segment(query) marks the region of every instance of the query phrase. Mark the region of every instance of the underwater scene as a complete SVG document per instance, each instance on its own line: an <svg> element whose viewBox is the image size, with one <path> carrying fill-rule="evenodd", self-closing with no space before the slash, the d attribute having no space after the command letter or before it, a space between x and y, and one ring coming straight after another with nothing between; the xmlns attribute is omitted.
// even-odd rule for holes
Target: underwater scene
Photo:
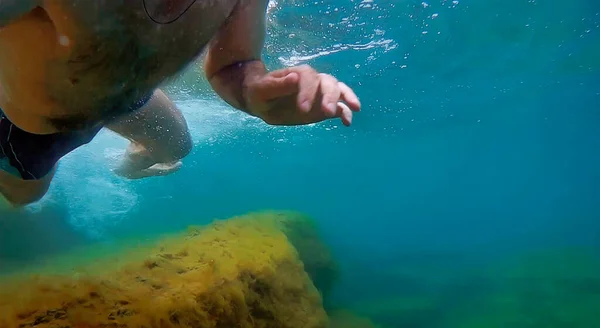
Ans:
<svg viewBox="0 0 600 328"><path fill-rule="evenodd" d="M213 92L199 64L191 67L163 88L186 118L195 146L177 173L130 181L112 173L127 147L127 140L108 130L102 130L93 141L62 158L48 193L39 201L13 210L0 197L0 328L190 328L194 327L385 328L600 328L600 0L455 0L417 1L395 0L279 0L269 2L263 60L271 70L305 64L333 75L355 90L363 107L347 128L338 119L300 126L273 126L232 108Z"/></svg>

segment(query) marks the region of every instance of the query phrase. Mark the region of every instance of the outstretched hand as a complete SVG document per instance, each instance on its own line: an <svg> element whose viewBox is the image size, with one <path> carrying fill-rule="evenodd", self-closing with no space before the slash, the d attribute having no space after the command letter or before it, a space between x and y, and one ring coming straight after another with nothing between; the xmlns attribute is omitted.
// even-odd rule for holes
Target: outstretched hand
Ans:
<svg viewBox="0 0 600 328"><path fill-rule="evenodd" d="M274 125L299 125L319 122L331 118L340 118L344 125L349 126L352 122L353 112L359 112L361 105L358 98L352 89L332 76L324 73L319 73L307 65L303 65L274 71L246 84L246 104L251 113L263 119L266 123Z"/></svg>

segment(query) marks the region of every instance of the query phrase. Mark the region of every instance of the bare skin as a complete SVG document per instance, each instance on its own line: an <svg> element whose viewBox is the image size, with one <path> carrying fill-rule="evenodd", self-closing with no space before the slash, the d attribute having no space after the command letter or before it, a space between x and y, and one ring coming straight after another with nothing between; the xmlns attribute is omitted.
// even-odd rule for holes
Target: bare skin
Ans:
<svg viewBox="0 0 600 328"><path fill-rule="evenodd" d="M166 21L189 8L178 20L168 24L159 24L148 16L141 0L112 1L108 0L0 0L0 107L10 121L21 129L34 134L47 134L103 125L132 141L126 157L116 173L130 179L167 174L178 169L191 147L190 137L185 120L177 108L159 89L160 85L190 65L205 51L204 67L206 75L217 94L234 107L263 120L268 124L283 125L307 124L337 117L346 125L350 125L353 111L360 110L359 100L350 88L330 75L317 72L309 66L294 67L268 72L260 59L265 35L265 14L268 0L201 0L191 4L193 0L146 0L146 9L155 20ZM0 172L0 193L16 206L39 200L48 188L54 172L36 181L22 180L5 172ZM129 104L153 92L153 98L135 113L120 113L117 104Z"/></svg>

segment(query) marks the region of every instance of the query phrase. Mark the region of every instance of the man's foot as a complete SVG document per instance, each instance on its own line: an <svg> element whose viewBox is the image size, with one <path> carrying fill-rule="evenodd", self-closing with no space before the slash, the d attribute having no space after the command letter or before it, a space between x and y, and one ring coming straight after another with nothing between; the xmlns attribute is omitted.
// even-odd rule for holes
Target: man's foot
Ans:
<svg viewBox="0 0 600 328"><path fill-rule="evenodd" d="M134 171L123 169L122 167L112 171L116 174L122 177L133 180L155 176L165 176L175 172L179 170L182 165L182 161L177 161L172 163L158 163L153 165L148 168Z"/></svg>

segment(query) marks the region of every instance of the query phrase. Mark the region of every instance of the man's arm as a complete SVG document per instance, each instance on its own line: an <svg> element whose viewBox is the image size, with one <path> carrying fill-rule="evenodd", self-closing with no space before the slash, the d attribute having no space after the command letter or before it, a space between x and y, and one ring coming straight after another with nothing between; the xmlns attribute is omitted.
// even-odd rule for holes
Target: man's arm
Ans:
<svg viewBox="0 0 600 328"><path fill-rule="evenodd" d="M268 0L239 0L228 20L215 36L209 46L204 63L204 67L207 78L215 91L220 97L233 107L248 112L244 92L244 87L248 82L261 77L268 73L261 59L261 52L264 45L265 35L265 19Z"/></svg>
<svg viewBox="0 0 600 328"><path fill-rule="evenodd" d="M358 112L361 106L357 97L351 88L331 75L318 72L308 65L285 68L268 73L261 59L265 36L265 19L268 0L237 0L239 1L227 21L210 43L205 61L205 71L208 79L216 93L224 100L232 106L260 118L269 125L293 125L314 123L333 118L339 117L345 125L350 126L354 112Z"/></svg>
<svg viewBox="0 0 600 328"><path fill-rule="evenodd" d="M0 28L8 24L13 20L27 13L36 7L40 5L41 0L0 0Z"/></svg>

